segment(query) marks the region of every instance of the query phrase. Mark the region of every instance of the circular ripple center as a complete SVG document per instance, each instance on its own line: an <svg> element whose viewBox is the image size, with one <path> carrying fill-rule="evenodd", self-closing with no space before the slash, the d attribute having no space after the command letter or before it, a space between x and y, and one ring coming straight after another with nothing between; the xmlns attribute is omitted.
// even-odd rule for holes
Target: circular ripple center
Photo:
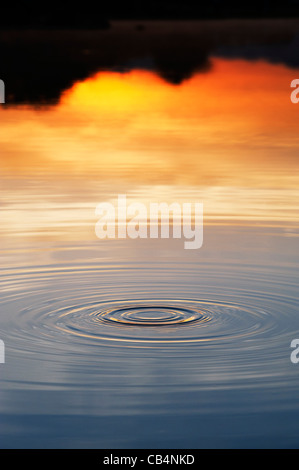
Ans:
<svg viewBox="0 0 299 470"><path fill-rule="evenodd" d="M108 310L99 314L98 319L105 322L131 326L140 326L142 327L147 326L156 327L178 325L202 320L204 317L201 313L192 309L178 308L156 305L158 306L148 306L140 305L138 306L120 307Z"/></svg>

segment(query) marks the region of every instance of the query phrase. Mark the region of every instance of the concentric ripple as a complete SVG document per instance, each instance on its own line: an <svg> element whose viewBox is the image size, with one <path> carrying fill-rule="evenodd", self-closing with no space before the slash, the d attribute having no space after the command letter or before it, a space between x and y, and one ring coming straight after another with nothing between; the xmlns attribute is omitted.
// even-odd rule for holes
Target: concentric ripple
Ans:
<svg viewBox="0 0 299 470"><path fill-rule="evenodd" d="M144 347L148 346L187 343L195 343L228 342L240 345L236 341L246 340L266 334L279 333L278 323L273 314L258 308L240 303L218 302L206 299L188 299L140 299L138 304L130 299L122 299L118 301L84 302L78 301L76 305L58 309L49 313L48 304L45 312L41 308L35 319L35 323L42 321L41 333L45 325L48 333L50 329L57 336L57 331L70 336L70 341L75 336L87 341L94 340L102 343L107 341L117 343L125 342Z"/></svg>
<svg viewBox="0 0 299 470"><path fill-rule="evenodd" d="M105 312L102 312L99 316L99 320L107 322L110 324L116 323L118 325L116 326L123 325L143 327L149 326L151 327L155 326L157 327L179 325L199 321L204 322L210 320L206 316L202 314L197 309L180 308L168 306L154 305L137 305L135 306L127 306L111 309Z"/></svg>
<svg viewBox="0 0 299 470"><path fill-rule="evenodd" d="M116 375L121 382L125 370L123 385L137 377L146 377L148 368L156 371L157 380L162 380L166 370L173 371L175 381L204 385L215 386L223 383L240 384L246 379L249 385L252 376L267 386L270 379L276 383L289 372L287 368L290 340L298 335L299 321L297 310L298 296L292 270L272 272L260 270L258 279L250 271L238 266L228 272L219 266L191 264L183 273L178 264L176 272L168 264L157 274L157 266L148 264L144 273L142 264L133 267L108 264L104 266L88 263L81 265L61 265L2 271L2 281L0 338L5 342L8 361L18 370L26 370L26 381L33 387L35 383L46 383L48 388L52 382L58 387L84 381L85 387L102 387L104 383L114 383ZM170 284L163 283L163 275L173 272ZM52 370L49 376L44 370L45 365ZM14 387L8 375L7 382ZM134 370L127 370L131 363ZM17 380L23 380L18 373Z"/></svg>
<svg viewBox="0 0 299 470"><path fill-rule="evenodd" d="M169 299L165 300L153 300L143 299L138 303L125 299L119 301L83 304L56 311L52 328L81 337L103 341L139 343L143 346L147 344L176 343L187 341L199 341L199 330L212 320L212 316L204 308L204 304L194 301ZM193 338L192 333L198 335Z"/></svg>
<svg viewBox="0 0 299 470"><path fill-rule="evenodd" d="M7 316L8 325L6 335L11 338L11 343L15 348L23 350L41 351L43 341L51 343L51 349L68 349L78 348L81 344L92 345L96 342L100 346L107 344L119 345L125 343L143 347L158 347L177 344L197 344L216 343L219 348L224 342L229 350L240 347L240 341L246 341L269 336L281 335L284 329L279 313L266 307L261 308L257 302L249 304L235 295L234 302L225 299L229 293L223 294L223 301L199 298L159 298L153 299L139 298L138 301L122 297L118 300L106 298L95 292L95 288L85 286L82 290L65 290L62 297L57 294L54 299L43 300L32 293L35 302L20 310L18 314ZM45 294L37 286L42 298ZM15 307L18 298L13 295ZM267 299L269 306L274 300ZM21 299L22 304L29 299ZM136 297L138 292L135 285ZM289 298L284 301L290 303ZM8 313L8 304L5 305Z"/></svg>

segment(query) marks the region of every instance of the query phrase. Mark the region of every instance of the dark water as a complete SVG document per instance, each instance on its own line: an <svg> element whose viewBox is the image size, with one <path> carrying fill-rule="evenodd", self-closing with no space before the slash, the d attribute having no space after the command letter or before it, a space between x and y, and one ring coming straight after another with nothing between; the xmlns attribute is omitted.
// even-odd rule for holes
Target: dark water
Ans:
<svg viewBox="0 0 299 470"><path fill-rule="evenodd" d="M234 23L233 35L230 23L181 25L178 33L172 24L155 24L142 30L118 24L115 31L99 32L95 45L95 33L55 33L55 40L42 33L28 32L21 49L36 46L29 60L36 65L35 52L43 56L45 44L52 53L35 78L40 85L16 79L13 61L6 61L6 88L11 102L1 107L0 282L0 338L5 344L5 364L0 364L0 448L224 448L299 447L299 365L290 362L291 341L299 337L298 290L299 245L298 210L298 108L290 102L290 83L297 73L296 51L298 23L291 22ZM185 250L183 240L166 239L98 240L95 235L95 209L98 202L113 201L122 193L132 202L204 202L204 243L199 250ZM1 47L9 52L17 49L19 33L1 33ZM40 81L48 76L49 64L57 64L56 80ZM180 40L187 47L178 55Z"/></svg>
<svg viewBox="0 0 299 470"><path fill-rule="evenodd" d="M100 246L72 247L72 257L77 261L70 261L65 246L51 247L48 264L1 269L1 335L6 345L6 364L1 367L1 441L3 447L174 447L297 447L298 397L298 366L290 362L290 341L299 335L298 298L298 232L288 238L282 229L231 229L217 227L206 231L206 244L196 256L188 256L174 240L154 247L149 241L127 242L128 247L116 242L103 257ZM123 255L129 249L137 250L130 260ZM259 245L265 246L262 255Z"/></svg>

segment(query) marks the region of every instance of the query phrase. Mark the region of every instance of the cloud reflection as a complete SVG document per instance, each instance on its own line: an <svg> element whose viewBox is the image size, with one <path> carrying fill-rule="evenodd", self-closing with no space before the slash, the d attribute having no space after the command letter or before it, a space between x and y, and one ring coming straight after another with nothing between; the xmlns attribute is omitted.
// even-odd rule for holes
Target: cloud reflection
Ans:
<svg viewBox="0 0 299 470"><path fill-rule="evenodd" d="M295 77L287 67L259 61L253 63L242 60L229 60L213 58L211 71L207 74L198 74L178 86L168 83L151 71L135 70L125 74L118 72L100 72L86 80L76 83L63 94L58 105L40 109L27 106L1 108L2 124L0 165L2 176L2 203L6 208L3 225L10 231L14 220L44 231L54 226L60 230L71 225L79 226L87 221L92 225L93 209L98 202L113 198L121 192L137 200L190 201L195 199L204 202L207 216L217 219L271 221L295 221L298 207L298 153L299 141L296 122L298 110L290 101L290 82Z"/></svg>

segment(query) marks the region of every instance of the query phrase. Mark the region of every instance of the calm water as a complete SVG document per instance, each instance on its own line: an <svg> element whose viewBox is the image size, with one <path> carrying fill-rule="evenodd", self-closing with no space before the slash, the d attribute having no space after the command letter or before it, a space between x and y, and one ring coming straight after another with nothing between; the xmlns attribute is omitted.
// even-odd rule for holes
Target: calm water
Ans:
<svg viewBox="0 0 299 470"><path fill-rule="evenodd" d="M169 25L151 27L142 32L122 24L98 35L112 46L123 34L128 40L115 64L90 71L59 92L59 100L38 107L32 92L27 102L18 102L18 92L11 92L12 102L1 107L0 337L6 346L5 364L0 364L0 448L91 447L93 448L221 448L252 447L299 447L299 365L290 363L291 339L299 338L298 108L290 101L290 82L298 76L297 64L291 60L299 26L292 22L292 28L271 22L259 30L256 24L247 24L242 36L238 22L235 25L236 40L232 41L224 26L184 27L180 34L188 46L196 39L194 49L186 49L191 58L205 44L208 67L201 62L175 71L171 64L157 61L155 42L174 34ZM198 250L184 250L183 239L98 240L95 235L97 203L117 200L118 194L126 194L129 202L204 202L204 246ZM139 51L131 45L139 34L144 34ZM88 57L92 56L93 41L84 45ZM151 50L142 49L142 41L153 45ZM14 35L5 39L8 46L15 43ZM135 58L123 57L125 49ZM219 30L219 41L215 41L215 30Z"/></svg>

